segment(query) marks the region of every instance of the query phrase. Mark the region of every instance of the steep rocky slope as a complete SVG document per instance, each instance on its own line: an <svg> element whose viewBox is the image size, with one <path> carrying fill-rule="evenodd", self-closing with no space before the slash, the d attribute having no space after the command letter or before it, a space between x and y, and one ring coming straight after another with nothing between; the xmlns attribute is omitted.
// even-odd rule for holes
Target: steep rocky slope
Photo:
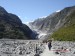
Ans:
<svg viewBox="0 0 75 56"><path fill-rule="evenodd" d="M65 40L70 41L75 41L75 9L71 14L66 17L66 21L62 27L60 28L55 32L52 34L54 35L50 36L56 40L60 40L67 41Z"/></svg>
<svg viewBox="0 0 75 56"><path fill-rule="evenodd" d="M72 22L74 23L75 21L74 21L74 17L75 13L74 15L75 11L75 6L70 6L72 7L67 7L62 10L59 12L54 12L54 13L50 15L45 18L41 18L36 20L35 21L30 23L30 24L33 28L38 30L39 31L45 32L49 34L50 33L51 34L56 31L58 30L59 31L58 29L67 25L67 24L70 25L69 22L73 23ZM56 38L57 33L56 35L52 38ZM72 17L73 19L73 20L71 19ZM59 38L58 35L57 37ZM75 28L74 26L73 28ZM72 16L72 14L73 14L73 15ZM66 30L66 29L65 28L65 30ZM72 30L72 29L71 28L71 30ZM62 32L62 31L61 30L61 32ZM60 34L60 33L59 32L59 34ZM67 36L66 35L66 37L67 37ZM60 38L61 38L61 37L60 36Z"/></svg>
<svg viewBox="0 0 75 56"><path fill-rule="evenodd" d="M37 34L32 31L28 26L22 23L18 16L15 15L11 13L8 13L4 8L0 6L0 39L3 38L17 39L34 39Z"/></svg>

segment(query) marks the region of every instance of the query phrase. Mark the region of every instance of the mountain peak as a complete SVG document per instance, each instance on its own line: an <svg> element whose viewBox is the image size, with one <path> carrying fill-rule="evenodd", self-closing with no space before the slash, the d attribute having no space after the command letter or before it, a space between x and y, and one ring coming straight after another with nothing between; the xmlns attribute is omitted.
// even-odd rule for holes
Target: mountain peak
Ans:
<svg viewBox="0 0 75 56"><path fill-rule="evenodd" d="M3 14L8 12L4 9L4 8L0 6L0 14L3 13Z"/></svg>
<svg viewBox="0 0 75 56"><path fill-rule="evenodd" d="M38 33L34 33L27 25L23 24L18 16L14 14L7 12L4 8L0 6L0 39L4 38L7 39L35 39L35 38L37 34ZM34 35L33 36L33 34L34 34Z"/></svg>

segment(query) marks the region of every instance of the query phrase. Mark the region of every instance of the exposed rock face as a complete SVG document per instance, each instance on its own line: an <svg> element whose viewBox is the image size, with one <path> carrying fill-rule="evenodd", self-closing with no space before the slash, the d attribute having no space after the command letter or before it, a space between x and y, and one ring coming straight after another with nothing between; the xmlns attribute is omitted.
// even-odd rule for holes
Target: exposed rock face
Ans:
<svg viewBox="0 0 75 56"><path fill-rule="evenodd" d="M75 10L72 12L66 17L64 25L59 29L55 32L53 33L51 37L55 39L54 40L69 41L75 41Z"/></svg>
<svg viewBox="0 0 75 56"><path fill-rule="evenodd" d="M30 25L31 25L33 29L37 29L39 31L50 33L52 34L54 32L60 28L64 26L67 21L68 20L66 20L68 16L71 16L69 15L75 11L75 6L71 6L73 7L67 7L60 11L61 12L56 12L50 15L45 18L41 18L36 20L35 21L30 23ZM69 21L70 21L70 20L69 19ZM75 21L74 20L74 22L75 22Z"/></svg>
<svg viewBox="0 0 75 56"><path fill-rule="evenodd" d="M22 23L18 16L15 15L7 12L4 8L0 6L0 38L4 38L17 39L35 39L35 37L37 34L32 31L28 26ZM33 34L34 34L34 35L33 36Z"/></svg>

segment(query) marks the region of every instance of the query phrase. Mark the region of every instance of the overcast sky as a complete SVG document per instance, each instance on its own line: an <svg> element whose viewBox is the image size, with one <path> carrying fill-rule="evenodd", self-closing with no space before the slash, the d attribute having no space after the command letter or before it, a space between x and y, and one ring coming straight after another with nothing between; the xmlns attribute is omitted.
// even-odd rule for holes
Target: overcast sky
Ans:
<svg viewBox="0 0 75 56"><path fill-rule="evenodd" d="M75 4L75 0L0 0L0 6L4 7L9 13L11 13L15 14L19 16L23 23L27 22L32 21L40 17L47 16L52 13L56 11L58 11L66 7L70 6L74 6Z"/></svg>

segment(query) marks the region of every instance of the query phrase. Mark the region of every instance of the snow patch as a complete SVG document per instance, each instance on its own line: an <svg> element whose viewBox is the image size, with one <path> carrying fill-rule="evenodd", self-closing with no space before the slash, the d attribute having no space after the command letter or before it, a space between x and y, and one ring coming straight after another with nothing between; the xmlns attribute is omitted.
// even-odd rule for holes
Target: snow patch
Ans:
<svg viewBox="0 0 75 56"><path fill-rule="evenodd" d="M48 16L41 16L43 17L38 17L41 18L46 18Z"/></svg>
<svg viewBox="0 0 75 56"><path fill-rule="evenodd" d="M55 12L60 12L62 10L58 10Z"/></svg>
<svg viewBox="0 0 75 56"><path fill-rule="evenodd" d="M30 24L28 23L30 22L25 22L26 25Z"/></svg>
<svg viewBox="0 0 75 56"><path fill-rule="evenodd" d="M28 22L24 22L25 24L29 26L29 23L34 21L30 21Z"/></svg>

